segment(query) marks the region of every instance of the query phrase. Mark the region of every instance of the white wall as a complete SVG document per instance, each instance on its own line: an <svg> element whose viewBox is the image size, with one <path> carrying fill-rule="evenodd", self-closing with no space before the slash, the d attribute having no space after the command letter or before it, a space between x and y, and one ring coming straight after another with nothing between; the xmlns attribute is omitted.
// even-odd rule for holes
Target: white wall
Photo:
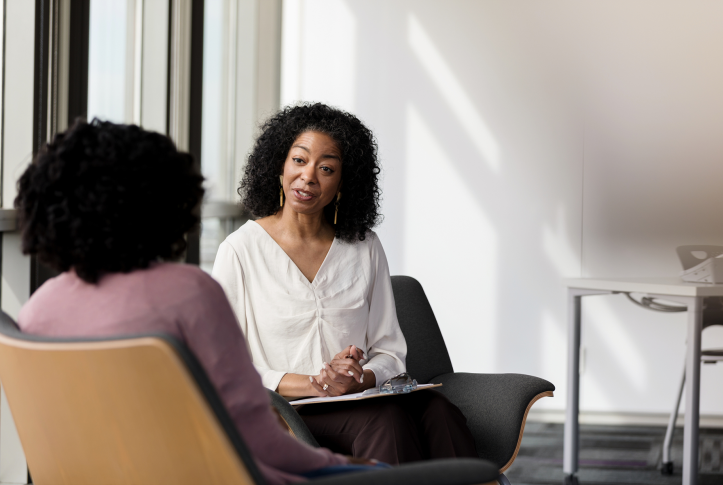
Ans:
<svg viewBox="0 0 723 485"><path fill-rule="evenodd" d="M538 406L561 410L565 403L566 309L563 277L676 275L679 269L674 246L693 243L723 244L723 228L716 217L723 195L716 185L723 175L723 109L723 4L712 2L616 1L480 1L286 0L283 19L282 104L300 100L322 101L353 111L377 133L383 165L385 222L378 229L394 274L410 274L423 283L441 326L457 371L530 373L551 380L559 388L555 398L541 401ZM632 306L621 296L593 297L585 301L583 340L586 358L582 380L583 410L617 412L668 412L682 367L685 316L652 313ZM702 413L723 415L723 365L703 371ZM703 343L723 345L723 331L708 330Z"/></svg>
<svg viewBox="0 0 723 485"><path fill-rule="evenodd" d="M588 77L586 148L584 161L583 276L674 275L681 269L672 249L682 244L723 244L723 227L719 221L723 200L718 181L723 180L723 90L723 5L719 2L597 2L589 3L583 17L588 39L584 66ZM679 379L685 350L684 339L685 316L657 314L630 306L622 297L606 297L591 301L584 316L590 324L584 337L590 371L584 376L584 406L588 409L667 410L673 398L672 383ZM723 415L723 366L702 366L702 413ZM704 346L723 346L723 326L705 330ZM622 395L611 397L610 389L618 388Z"/></svg>

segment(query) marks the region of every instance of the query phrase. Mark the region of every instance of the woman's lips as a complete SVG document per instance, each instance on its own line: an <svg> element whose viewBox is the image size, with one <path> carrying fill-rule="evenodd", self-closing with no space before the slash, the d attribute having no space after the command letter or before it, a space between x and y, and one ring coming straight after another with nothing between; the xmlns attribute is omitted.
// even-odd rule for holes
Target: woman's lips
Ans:
<svg viewBox="0 0 723 485"><path fill-rule="evenodd" d="M297 199L301 201L308 201L312 199L314 195L308 192L301 191L297 189L294 189L292 190Z"/></svg>

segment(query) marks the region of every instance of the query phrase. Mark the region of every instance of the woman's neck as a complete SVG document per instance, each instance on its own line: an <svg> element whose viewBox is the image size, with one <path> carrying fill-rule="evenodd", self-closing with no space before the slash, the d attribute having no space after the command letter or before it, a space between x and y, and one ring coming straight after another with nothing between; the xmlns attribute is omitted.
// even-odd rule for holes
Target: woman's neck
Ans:
<svg viewBox="0 0 723 485"><path fill-rule="evenodd" d="M334 239L334 229L326 220L323 212L312 214L303 214L294 211L287 206L274 215L266 219L273 225L277 233L283 233L285 237L304 240Z"/></svg>

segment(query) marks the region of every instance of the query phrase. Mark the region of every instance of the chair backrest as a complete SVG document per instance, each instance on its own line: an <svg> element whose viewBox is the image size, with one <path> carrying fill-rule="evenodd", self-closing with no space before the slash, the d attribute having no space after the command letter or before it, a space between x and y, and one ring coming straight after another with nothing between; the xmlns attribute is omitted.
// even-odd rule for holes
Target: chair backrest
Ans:
<svg viewBox="0 0 723 485"><path fill-rule="evenodd" d="M691 268L701 263L708 258L715 258L723 255L723 246L707 245L686 245L675 248L684 270Z"/></svg>
<svg viewBox="0 0 723 485"><path fill-rule="evenodd" d="M716 325L723 325L723 298L719 297L708 297L704 299L703 312L703 317L702 326L705 328Z"/></svg>
<svg viewBox="0 0 723 485"><path fill-rule="evenodd" d="M213 387L199 364L188 350L173 338L163 335L148 335L103 339L56 339L27 335L20 332L11 318L3 313L0 317L0 376L30 469L34 483L60 485L152 483L157 484L264 484L263 479Z"/></svg>
<svg viewBox="0 0 723 485"><path fill-rule="evenodd" d="M407 372L420 383L427 383L433 378L442 374L454 372L447 348L430 304L420 283L414 278L407 276L391 276L392 285L398 319L407 344L407 358L406 362Z"/></svg>
<svg viewBox="0 0 723 485"><path fill-rule="evenodd" d="M701 263L707 259L721 257L723 254L723 246L711 245L686 245L675 248L681 263L685 271ZM707 297L705 301L703 313L703 328L715 325L723 325L723 298L717 297Z"/></svg>

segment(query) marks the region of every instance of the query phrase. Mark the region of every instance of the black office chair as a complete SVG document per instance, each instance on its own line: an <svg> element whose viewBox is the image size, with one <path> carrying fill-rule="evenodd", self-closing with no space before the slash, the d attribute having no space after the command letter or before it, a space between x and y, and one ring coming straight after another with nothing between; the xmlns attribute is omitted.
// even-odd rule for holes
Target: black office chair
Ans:
<svg viewBox="0 0 723 485"><path fill-rule="evenodd" d="M528 412L533 404L542 397L552 396L556 386L547 381L533 376L517 374L487 374L455 373L444 340L429 302L420 283L413 278L406 276L392 276L392 284L398 319L407 343L407 371L420 383L440 383L444 385L436 389L456 404L466 417L468 426L474 436L479 457L492 462L498 467L501 475L498 480L501 485L510 483L502 473L511 466L518 453ZM318 445L300 417L282 397L272 392L274 405L287 422L294 435L312 445Z"/></svg>
<svg viewBox="0 0 723 485"><path fill-rule="evenodd" d="M150 484L264 485L265 481L203 369L186 347L168 335L154 334L113 338L65 339L37 337L21 333L10 317L3 313L0 317L0 375L35 485ZM318 485L418 484L437 485L467 485L494 482L499 474L496 467L488 461L468 460L439 460L374 471L352 473L311 480Z"/></svg>

